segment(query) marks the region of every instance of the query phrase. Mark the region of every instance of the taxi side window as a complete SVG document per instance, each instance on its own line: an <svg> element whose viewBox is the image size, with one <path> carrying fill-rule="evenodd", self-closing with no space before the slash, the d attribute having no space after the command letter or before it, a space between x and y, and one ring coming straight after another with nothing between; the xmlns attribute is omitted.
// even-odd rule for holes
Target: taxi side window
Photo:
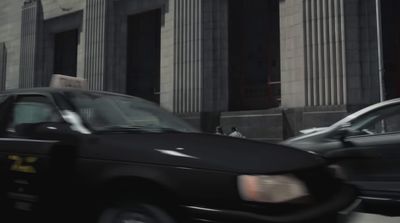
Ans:
<svg viewBox="0 0 400 223"><path fill-rule="evenodd" d="M7 96L1 95L0 98L0 136L1 138L4 134L5 130L7 126L7 122L9 115L8 109L9 109L11 101L10 100L6 100L7 98Z"/></svg>
<svg viewBox="0 0 400 223"><path fill-rule="evenodd" d="M22 124L32 124L48 122L60 122L62 117L57 113L55 108L47 98L43 96L23 96L18 98L14 105L12 112L12 118L7 128L7 132L11 133L15 132L15 126Z"/></svg>
<svg viewBox="0 0 400 223"><path fill-rule="evenodd" d="M0 107L1 105L6 98L6 96L4 95L0 95Z"/></svg>

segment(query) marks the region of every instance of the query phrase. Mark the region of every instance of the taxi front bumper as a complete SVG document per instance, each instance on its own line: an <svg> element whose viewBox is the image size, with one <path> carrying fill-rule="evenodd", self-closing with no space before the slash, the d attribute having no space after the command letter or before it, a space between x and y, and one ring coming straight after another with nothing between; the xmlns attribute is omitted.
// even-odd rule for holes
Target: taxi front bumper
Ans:
<svg viewBox="0 0 400 223"><path fill-rule="evenodd" d="M228 210L194 206L185 206L186 209L191 217L193 222L200 222L229 223L238 222L245 223L288 223L297 222L317 223L321 222L328 223L344 223L348 222L348 216L357 207L360 202L357 198L356 193L353 187L346 185L344 185L338 194L332 197L332 199L318 205L318 206L300 211L295 213L278 216L271 216L254 213L235 210Z"/></svg>

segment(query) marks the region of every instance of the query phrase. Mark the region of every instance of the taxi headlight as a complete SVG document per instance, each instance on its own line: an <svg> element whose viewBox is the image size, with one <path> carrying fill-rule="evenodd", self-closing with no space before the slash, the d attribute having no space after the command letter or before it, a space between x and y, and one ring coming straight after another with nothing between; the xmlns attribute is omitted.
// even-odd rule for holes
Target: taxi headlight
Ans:
<svg viewBox="0 0 400 223"><path fill-rule="evenodd" d="M308 191L304 183L299 180L299 179L292 175L243 175L238 177L238 187L240 196L243 200L248 201L254 202L277 203L287 202L293 200L300 198L305 197L309 195Z"/></svg>

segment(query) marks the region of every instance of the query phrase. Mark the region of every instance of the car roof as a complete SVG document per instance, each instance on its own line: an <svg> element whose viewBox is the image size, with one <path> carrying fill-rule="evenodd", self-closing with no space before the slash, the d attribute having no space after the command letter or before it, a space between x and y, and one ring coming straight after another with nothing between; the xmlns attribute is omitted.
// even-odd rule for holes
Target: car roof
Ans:
<svg viewBox="0 0 400 223"><path fill-rule="evenodd" d="M380 108L392 105L399 104L400 102L400 98L396 98L394 99L393 99L377 103L364 108L354 113L347 116L341 120L332 125L332 126L336 126L344 123L353 119L361 116L365 114Z"/></svg>
<svg viewBox="0 0 400 223"><path fill-rule="evenodd" d="M328 127L326 127L320 131L318 131L308 134L297 136L292 138L288 140L286 140L286 142L299 141L323 134L325 134L332 131L332 130L337 128L346 123L365 114L380 108L393 105L400 104L400 98L394 98L396 99L392 99L385 101L376 103L364 108L359 110L354 113L350 114L347 116Z"/></svg>
<svg viewBox="0 0 400 223"><path fill-rule="evenodd" d="M378 103L370 106L366 108L372 107L371 108L374 106L379 107L395 103L399 103L400 102L400 98L395 98L393 99L392 99L381 102Z"/></svg>

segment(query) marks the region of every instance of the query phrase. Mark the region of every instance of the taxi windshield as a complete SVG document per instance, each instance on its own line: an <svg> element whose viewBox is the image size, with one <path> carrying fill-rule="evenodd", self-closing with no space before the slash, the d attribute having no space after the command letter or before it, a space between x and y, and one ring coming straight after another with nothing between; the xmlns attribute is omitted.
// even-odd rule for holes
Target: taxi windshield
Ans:
<svg viewBox="0 0 400 223"><path fill-rule="evenodd" d="M66 95L76 108L83 121L89 125L89 127L96 131L127 131L160 132L198 132L197 130L182 120L152 103L139 98L126 96L103 93L79 92L69 92L64 94Z"/></svg>

